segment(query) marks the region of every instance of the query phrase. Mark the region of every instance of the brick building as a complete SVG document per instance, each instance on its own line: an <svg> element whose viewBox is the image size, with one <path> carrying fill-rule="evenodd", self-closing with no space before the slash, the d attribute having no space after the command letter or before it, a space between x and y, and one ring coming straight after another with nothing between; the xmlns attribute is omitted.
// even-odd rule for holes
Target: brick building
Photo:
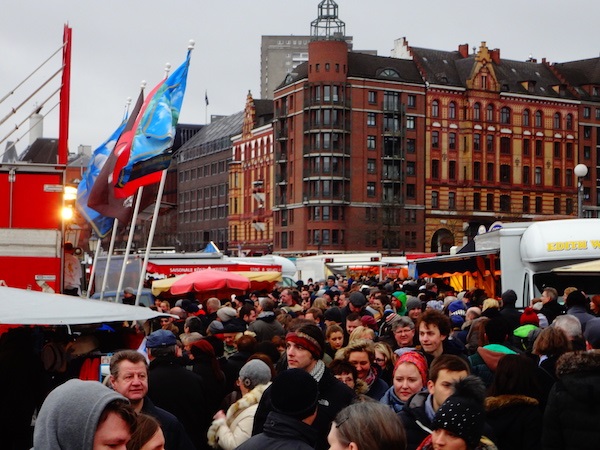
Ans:
<svg viewBox="0 0 600 450"><path fill-rule="evenodd" d="M229 165L229 215L228 219L229 235L229 249L231 253L240 256L267 254L272 252L273 232L272 208L273 202L273 128L272 124L273 114L273 100L255 100L249 91L247 98L241 135L233 136L232 160Z"/></svg>
<svg viewBox="0 0 600 450"><path fill-rule="evenodd" d="M274 250L283 254L299 254L379 249L396 254L406 251L422 251L425 196L423 184L417 175L424 172L425 87L416 66L410 61L350 52L344 39L345 26L337 17L337 5L332 1L322 1L319 17L312 25L308 62L297 67L294 74L289 74L275 93L275 151Z"/></svg>

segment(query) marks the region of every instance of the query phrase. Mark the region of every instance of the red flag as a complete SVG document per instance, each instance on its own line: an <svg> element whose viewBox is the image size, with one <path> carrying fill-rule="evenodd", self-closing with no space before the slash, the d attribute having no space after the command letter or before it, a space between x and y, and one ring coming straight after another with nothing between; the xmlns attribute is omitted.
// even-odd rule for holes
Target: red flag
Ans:
<svg viewBox="0 0 600 450"><path fill-rule="evenodd" d="M120 198L126 198L134 195L137 190L138 186L128 185L121 187L115 186L116 182L122 170L128 164L132 144L136 132L139 127L141 119L156 93L161 87L165 80L161 80L146 98L136 116L136 120L131 129L123 133L124 136L127 135L127 145L122 147L119 151L115 151L117 158L112 171L111 189L113 189L114 195ZM161 177L161 172L150 173L145 179L147 181L145 185L156 183L160 181Z"/></svg>
<svg viewBox="0 0 600 450"><path fill-rule="evenodd" d="M131 198L116 198L114 194L114 184L112 181L112 176L118 155L131 146L131 139L133 135L134 125L143 104L144 96L141 91L135 106L130 115L126 126L118 141L91 188L88 201L88 206L104 216L116 218L122 223L128 223L131 218L133 211Z"/></svg>

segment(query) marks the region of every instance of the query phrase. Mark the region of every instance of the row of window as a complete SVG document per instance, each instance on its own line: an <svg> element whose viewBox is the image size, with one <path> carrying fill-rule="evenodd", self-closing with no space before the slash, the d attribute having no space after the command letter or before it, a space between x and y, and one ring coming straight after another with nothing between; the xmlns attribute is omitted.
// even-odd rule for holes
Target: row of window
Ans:
<svg viewBox="0 0 600 450"><path fill-rule="evenodd" d="M383 91L383 109L390 111L400 111L400 92ZM369 90L367 96L367 100L369 104L373 105L377 105L379 101L379 96L381 92ZM416 100L416 95L412 94L408 94L406 97L406 108L416 108L417 101Z"/></svg>
<svg viewBox="0 0 600 450"><path fill-rule="evenodd" d="M485 150L490 153L495 153L496 149L495 145L497 141L493 135L487 135L483 136L479 133L473 133L473 150L477 152L483 150L482 137L485 137ZM509 137L499 137L500 149L500 154L512 155L512 146L513 140ZM457 134L451 131L448 135L448 150L457 150ZM431 146L434 150L440 148L440 131L432 131L431 138ZM559 159L563 159L562 151L563 143L559 142L553 142L553 157ZM535 139L535 157L544 157L543 150L544 145L542 139ZM531 139L523 139L523 156L530 156L531 146ZM573 159L574 152L573 151L574 147L572 141L565 144L566 151L565 156L568 159Z"/></svg>
<svg viewBox="0 0 600 450"><path fill-rule="evenodd" d="M392 115L383 115L383 123L384 131L389 132L395 132L400 131L400 120L398 116ZM377 121L378 113L374 112L367 112L366 121L367 126L372 127L377 127ZM407 115L405 118L405 126L407 130L412 130L416 129L416 116Z"/></svg>
<svg viewBox="0 0 600 450"><path fill-rule="evenodd" d="M401 154L401 141L398 137L385 136L383 139L384 156L393 156ZM405 149L406 153L416 153L416 140L413 138L406 138L405 141ZM367 150L377 150L377 136L373 135L367 135Z"/></svg>
<svg viewBox="0 0 600 450"><path fill-rule="evenodd" d="M512 183L512 177L513 167L508 164L500 164L499 182L508 184ZM486 182L496 182L496 165L493 163L486 163ZM482 163L476 160L473 164L473 181L483 181L482 174ZM563 187L562 170L559 168L553 168L553 181L552 185L555 187ZM543 173L544 173L542 166L536 166L534 170L534 185L544 185ZM457 162L452 160L448 164L448 179L452 181L457 181ZM431 163L431 179L440 179L440 160L434 159ZM531 185L531 166L522 166L522 185ZM569 187L574 187L573 169L566 169L565 174L564 186Z"/></svg>
<svg viewBox="0 0 600 450"><path fill-rule="evenodd" d="M539 213L543 213L543 199L540 195L535 197L534 212L531 208L531 197L526 195L522 197L522 205L521 212L526 214L532 212ZM563 207L562 201L560 197L553 198L553 212L556 214L572 214L574 211L574 202L572 198L567 198ZM513 212L511 206L513 203L510 195L503 194L499 198L499 211L508 213ZM485 211L496 212L495 198L495 194L489 193L485 195ZM473 211L482 211L482 193L473 193ZM457 210L456 199L456 192L448 192L448 209L453 210ZM439 191L432 191L431 198L432 209L439 208ZM462 199L466 204L466 197Z"/></svg>
<svg viewBox="0 0 600 450"><path fill-rule="evenodd" d="M199 178L214 175L227 172L227 166L226 161L222 161L214 162L213 163L180 171L179 174L179 183L190 181Z"/></svg>
<svg viewBox="0 0 600 450"><path fill-rule="evenodd" d="M310 245L335 245L344 244L344 230L334 229L331 230L327 229L315 229L317 230L307 229L307 243Z"/></svg>
<svg viewBox="0 0 600 450"><path fill-rule="evenodd" d="M553 115L553 129L560 129L573 130L573 115L569 113L565 116L564 125L561 113L557 112ZM508 125L512 124L512 110L507 106L500 108L499 119L499 123ZM485 110L485 122L496 122L496 112L494 104L488 104ZM482 105L479 103L474 103L472 111L472 120L477 121L482 121L483 116ZM448 119L457 119L458 110L456 102L453 101L448 104L447 115ZM533 115L534 121L534 126L540 128L544 126L544 118L542 110L536 110ZM524 126L532 126L531 115L531 110L525 109L522 114L521 123ZM440 102L434 99L431 104L431 117L436 118L440 117ZM600 108L596 110L596 118L600 120Z"/></svg>
<svg viewBox="0 0 600 450"><path fill-rule="evenodd" d="M228 213L227 210L227 206L214 206L212 207L189 211L179 211L179 223L186 223L197 222L205 220L210 220L223 219L227 218Z"/></svg>
<svg viewBox="0 0 600 450"><path fill-rule="evenodd" d="M220 184L212 186L201 188L197 190L194 190L182 192L179 193L179 204L183 204L189 202L199 201L203 199L222 197L227 197L227 184Z"/></svg>

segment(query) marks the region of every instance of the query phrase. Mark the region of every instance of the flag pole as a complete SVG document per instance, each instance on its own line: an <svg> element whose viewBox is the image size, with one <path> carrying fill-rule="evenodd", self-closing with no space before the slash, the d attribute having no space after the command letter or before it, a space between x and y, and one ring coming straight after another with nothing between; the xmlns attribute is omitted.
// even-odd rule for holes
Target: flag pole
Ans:
<svg viewBox="0 0 600 450"><path fill-rule="evenodd" d="M94 254L94 258L92 263L92 267L86 293L86 299L90 299L91 286L93 286L96 271L97 263L101 248L101 240L99 237L95 237L97 238L96 244L96 248Z"/></svg>
<svg viewBox="0 0 600 450"><path fill-rule="evenodd" d="M104 294L106 287L108 279L108 274L109 268L113 253L116 236L116 229L117 231L119 221L115 218L112 229L111 234L111 238L107 255L106 266L105 265L104 276L100 296L100 300L103 300Z"/></svg>
<svg viewBox="0 0 600 450"><path fill-rule="evenodd" d="M167 168L162 173L156 200L147 244L140 277L137 290L138 294L135 301L136 307L139 303L142 290L149 259L150 250L152 245L161 204L161 202L167 175Z"/></svg>
<svg viewBox="0 0 600 450"><path fill-rule="evenodd" d="M143 187L139 187L138 190L133 215L131 220L129 233L127 243L120 274L117 290L115 296L115 303L119 302L120 297L123 287L127 263L131 248L135 231L135 227L136 223L142 196L143 192Z"/></svg>

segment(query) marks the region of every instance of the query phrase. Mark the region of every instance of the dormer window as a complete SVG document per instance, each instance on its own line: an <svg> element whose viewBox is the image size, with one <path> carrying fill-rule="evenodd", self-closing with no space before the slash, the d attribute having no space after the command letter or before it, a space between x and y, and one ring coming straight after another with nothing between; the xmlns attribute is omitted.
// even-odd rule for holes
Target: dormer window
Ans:
<svg viewBox="0 0 600 450"><path fill-rule="evenodd" d="M380 77L390 78L394 78L399 79L400 77L398 73L398 72L393 69L387 68L388 69L383 69L379 74Z"/></svg>

